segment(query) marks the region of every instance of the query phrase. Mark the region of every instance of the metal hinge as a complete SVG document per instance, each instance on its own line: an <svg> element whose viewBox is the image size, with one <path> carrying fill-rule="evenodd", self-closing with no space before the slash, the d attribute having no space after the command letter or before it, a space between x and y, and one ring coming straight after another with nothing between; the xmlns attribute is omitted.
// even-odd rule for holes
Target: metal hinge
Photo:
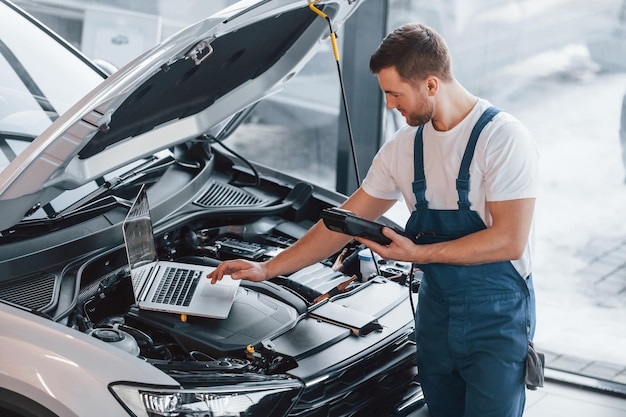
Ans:
<svg viewBox="0 0 626 417"><path fill-rule="evenodd" d="M198 43L189 51L185 55L186 57L191 59L194 61L195 65L199 65L214 52L210 42L215 41L215 37L211 37L213 38L203 40Z"/></svg>

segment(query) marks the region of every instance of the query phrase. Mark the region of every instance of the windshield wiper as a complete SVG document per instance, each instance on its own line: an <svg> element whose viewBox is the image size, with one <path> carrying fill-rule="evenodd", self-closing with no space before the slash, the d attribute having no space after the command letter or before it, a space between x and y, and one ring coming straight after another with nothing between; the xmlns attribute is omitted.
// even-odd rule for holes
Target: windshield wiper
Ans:
<svg viewBox="0 0 626 417"><path fill-rule="evenodd" d="M171 157L160 159L154 156L134 169L119 176L106 181L96 189L79 200L57 213L54 217L65 217L75 212L84 210L93 202L109 195L113 191L127 184L132 180L135 181L138 176L144 176L154 172L160 171L168 166L172 165L176 161ZM130 201L127 206L130 207ZM155 165L155 159L157 162Z"/></svg>
<svg viewBox="0 0 626 417"><path fill-rule="evenodd" d="M95 190L64 209L50 215L46 218L29 220L25 219L9 229L0 232L0 240L13 238L22 239L31 235L39 235L43 232L50 232L97 216L119 206L130 207L132 202L124 198L118 197L112 194L116 190L136 184L138 179L142 179L147 175L160 172L177 161L171 156L160 158L153 156L133 169L119 176L104 182Z"/></svg>
<svg viewBox="0 0 626 417"><path fill-rule="evenodd" d="M106 212L117 206L130 206L127 201L111 196L107 196L102 199L94 201L90 204L85 206L80 210L51 218L31 220L24 220L11 228L0 232L0 238L3 242L7 239L23 239L32 236L37 236L67 227L69 223L75 224L87 219L89 219Z"/></svg>
<svg viewBox="0 0 626 417"><path fill-rule="evenodd" d="M36 101L40 107L53 123L58 118L58 114L50 102L26 69L5 43L0 40L0 54L9 64L15 73L20 79L29 92Z"/></svg>

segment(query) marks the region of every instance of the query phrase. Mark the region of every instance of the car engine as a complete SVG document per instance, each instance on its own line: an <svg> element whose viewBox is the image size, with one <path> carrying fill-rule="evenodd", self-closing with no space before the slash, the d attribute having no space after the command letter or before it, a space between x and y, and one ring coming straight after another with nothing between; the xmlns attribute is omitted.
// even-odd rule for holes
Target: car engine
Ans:
<svg viewBox="0 0 626 417"><path fill-rule="evenodd" d="M202 366L267 374L283 373L297 366L296 357L277 351L273 340L292 328L307 315L316 302L323 304L332 293L334 297L347 297L369 286L384 287L393 281L394 290L408 286L410 265L388 261L379 261L380 275L370 280L360 279L357 252L363 248L353 241L337 256L286 277L279 277L262 283L242 282L229 317L224 320L188 316L185 321L175 314L139 310L135 307L129 270L121 251L94 259L84 265L81 272L83 281L88 277L99 277L82 289L76 306L68 317L67 324L166 369L172 362L202 362ZM256 261L266 260L294 242L303 232L296 224L276 218L263 217L251 223L226 227L215 227L192 223L160 235L158 241L159 259L175 259L190 263L216 265L223 260L241 258ZM337 340L337 334L329 333L306 349L313 351ZM364 329L362 335L376 330L376 323L369 323L371 328ZM405 298L397 297L396 304ZM267 233L256 233L265 228ZM297 351L298 356L308 352Z"/></svg>

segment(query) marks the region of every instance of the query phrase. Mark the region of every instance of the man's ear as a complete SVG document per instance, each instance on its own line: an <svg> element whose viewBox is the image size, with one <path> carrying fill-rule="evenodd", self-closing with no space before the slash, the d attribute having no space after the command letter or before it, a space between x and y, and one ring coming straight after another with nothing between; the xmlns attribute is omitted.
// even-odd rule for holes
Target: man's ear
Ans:
<svg viewBox="0 0 626 417"><path fill-rule="evenodd" d="M433 96L437 93L439 85L439 80L435 77L428 77L426 81L427 81L427 89L429 96Z"/></svg>

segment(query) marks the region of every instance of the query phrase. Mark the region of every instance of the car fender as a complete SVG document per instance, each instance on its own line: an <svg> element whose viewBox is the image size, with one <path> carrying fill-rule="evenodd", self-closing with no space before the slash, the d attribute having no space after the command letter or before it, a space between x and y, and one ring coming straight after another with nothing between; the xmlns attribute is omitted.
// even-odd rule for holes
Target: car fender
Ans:
<svg viewBox="0 0 626 417"><path fill-rule="evenodd" d="M128 415L109 390L110 383L121 381L153 385L179 386L174 380L146 362L100 340L42 317L0 303L0 384L0 388L27 398L60 416L105 416Z"/></svg>

